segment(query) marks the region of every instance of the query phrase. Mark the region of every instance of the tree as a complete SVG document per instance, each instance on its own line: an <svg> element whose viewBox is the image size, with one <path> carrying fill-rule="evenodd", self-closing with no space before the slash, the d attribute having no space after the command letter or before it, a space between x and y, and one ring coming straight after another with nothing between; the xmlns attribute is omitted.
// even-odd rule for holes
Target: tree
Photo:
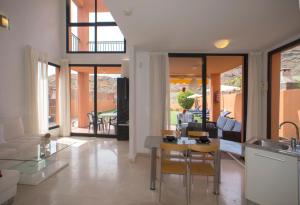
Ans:
<svg viewBox="0 0 300 205"><path fill-rule="evenodd" d="M184 109L190 109L193 105L194 103L194 99L192 98L188 98L186 97L190 96L194 94L190 91L189 90L185 91L181 91L178 93L177 100L179 105Z"/></svg>

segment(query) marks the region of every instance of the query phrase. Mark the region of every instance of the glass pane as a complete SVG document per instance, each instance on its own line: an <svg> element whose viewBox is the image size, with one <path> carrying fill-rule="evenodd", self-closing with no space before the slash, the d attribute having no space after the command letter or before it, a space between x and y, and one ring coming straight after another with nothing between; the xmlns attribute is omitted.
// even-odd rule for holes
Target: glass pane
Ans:
<svg viewBox="0 0 300 205"><path fill-rule="evenodd" d="M222 137L227 140L231 140L241 142L242 138L243 112L243 56L207 56L207 80L208 78L207 87L207 120L211 121L216 122L220 119L218 127L222 127L222 129L219 129L217 133L218 137ZM214 125L207 122L207 130ZM229 131L233 131L236 133L224 133L224 130Z"/></svg>
<svg viewBox="0 0 300 205"><path fill-rule="evenodd" d="M73 23L88 23L95 22L95 0L86 0L82 1L78 0L70 0L70 22Z"/></svg>
<svg viewBox="0 0 300 205"><path fill-rule="evenodd" d="M72 133L89 133L93 134L97 126L96 118L94 110L94 67L77 67L73 66L75 67L71 67L71 129Z"/></svg>
<svg viewBox="0 0 300 205"><path fill-rule="evenodd" d="M103 0L97 0L97 22L115 22L115 21L111 13L105 4Z"/></svg>
<svg viewBox="0 0 300 205"><path fill-rule="evenodd" d="M87 27L83 26L85 27L69 27L69 51L72 52L88 52L86 51L94 52L95 50L95 27Z"/></svg>
<svg viewBox="0 0 300 205"><path fill-rule="evenodd" d="M193 122L198 123L202 123L202 86L201 88L202 66L201 68L202 61L200 57L194 58L172 57L170 59L169 57L170 73L170 119L171 129L175 130L176 129L181 131L181 136L187 136L186 130L187 124Z"/></svg>
<svg viewBox="0 0 300 205"><path fill-rule="evenodd" d="M300 122L300 105L297 100L300 98L300 45L299 45L285 51L276 53L272 55L272 63L271 61L272 68L272 72L271 100L272 105L271 106L271 137L276 140L280 137L288 139L292 137L296 137L295 127L290 124L286 124L282 126L279 130L278 127L282 122L289 121L294 123L299 126Z"/></svg>
<svg viewBox="0 0 300 205"><path fill-rule="evenodd" d="M112 135L116 134L117 112L117 78L121 77L121 67L98 67L97 70L97 105L98 117L98 121L104 125L100 127L100 134L107 134Z"/></svg>
<svg viewBox="0 0 300 205"><path fill-rule="evenodd" d="M124 41L124 37L118 26L99 26L101 27L97 27L97 51L102 52L123 52L125 49Z"/></svg>
<svg viewBox="0 0 300 205"><path fill-rule="evenodd" d="M51 65L48 65L48 87L49 105L49 118L48 116L49 122L49 127L52 127L59 124L59 120L58 115L59 111L58 104L58 91L59 73L59 68L56 67Z"/></svg>

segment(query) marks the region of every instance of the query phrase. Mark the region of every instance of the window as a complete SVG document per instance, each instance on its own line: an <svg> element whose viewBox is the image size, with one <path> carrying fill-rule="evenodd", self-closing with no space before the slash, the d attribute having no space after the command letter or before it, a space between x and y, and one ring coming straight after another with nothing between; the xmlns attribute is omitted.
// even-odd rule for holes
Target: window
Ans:
<svg viewBox="0 0 300 205"><path fill-rule="evenodd" d="M103 0L67 0L67 52L70 53L126 53L126 41L121 31L117 25L111 13L105 5Z"/></svg>
<svg viewBox="0 0 300 205"><path fill-rule="evenodd" d="M58 98L59 78L59 66L51 63L49 63L48 66L48 86L49 112L48 121L49 119L49 129L53 128L57 128L59 124L59 118L58 114L59 110L58 103Z"/></svg>
<svg viewBox="0 0 300 205"><path fill-rule="evenodd" d="M292 136L296 136L295 127L289 123L280 125L281 123L286 122L291 122L298 126L299 126L300 122L300 105L298 100L300 97L300 39L295 41L269 52L268 57L269 57L268 70L268 77L269 81L268 88L268 105L267 136L272 139L276 140L280 138L284 138L290 140Z"/></svg>

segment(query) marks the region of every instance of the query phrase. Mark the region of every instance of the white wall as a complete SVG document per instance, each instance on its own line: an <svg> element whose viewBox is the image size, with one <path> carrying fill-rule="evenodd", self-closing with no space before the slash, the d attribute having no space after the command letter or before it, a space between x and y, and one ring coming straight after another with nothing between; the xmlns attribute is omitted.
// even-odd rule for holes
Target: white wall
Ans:
<svg viewBox="0 0 300 205"><path fill-rule="evenodd" d="M24 75L25 71L24 64L25 66L24 52L26 45L30 45L36 49L43 52L48 53L49 61L54 63L58 63L61 55L61 40L60 33L61 23L60 0L0 0L0 12L7 15L9 18L11 23L11 27L10 31L0 28L0 116L9 117L20 116L24 116L25 112L25 88L25 79Z"/></svg>
<svg viewBox="0 0 300 205"><path fill-rule="evenodd" d="M135 144L137 153L146 153L150 150L144 149L144 143L146 136L148 136L150 132L150 81L149 83L150 73L149 64L150 56L149 52L137 51L135 57L136 57L135 62L135 123L134 127L135 131Z"/></svg>

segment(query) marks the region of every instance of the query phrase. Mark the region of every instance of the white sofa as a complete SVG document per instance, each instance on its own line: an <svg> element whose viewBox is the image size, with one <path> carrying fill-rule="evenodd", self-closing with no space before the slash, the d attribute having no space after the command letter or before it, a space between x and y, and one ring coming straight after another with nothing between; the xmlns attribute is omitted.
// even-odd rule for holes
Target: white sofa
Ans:
<svg viewBox="0 0 300 205"><path fill-rule="evenodd" d="M5 158L14 154L16 154L36 145L40 143L41 139L41 136L35 135L37 136L29 136L25 135L23 124L23 122L21 118L0 118L0 131L2 126L2 134L3 136L1 138L1 130L0 133L0 158Z"/></svg>
<svg viewBox="0 0 300 205"><path fill-rule="evenodd" d="M0 205L5 204L10 204L12 203L17 190L17 184L19 180L20 176L19 172L14 170L1 170L2 174L2 177L0 177Z"/></svg>
<svg viewBox="0 0 300 205"><path fill-rule="evenodd" d="M37 135L35 136L26 136L24 132L23 122L21 118L0 118L0 159L10 159L13 155L17 155L30 148L37 145L41 141L41 137ZM17 188L17 184L20 178L20 173L15 170L6 170L15 165L22 163L23 162L18 161L4 160L0 160L0 168L3 175L0 179L0 205L4 203L9 205L16 193Z"/></svg>

